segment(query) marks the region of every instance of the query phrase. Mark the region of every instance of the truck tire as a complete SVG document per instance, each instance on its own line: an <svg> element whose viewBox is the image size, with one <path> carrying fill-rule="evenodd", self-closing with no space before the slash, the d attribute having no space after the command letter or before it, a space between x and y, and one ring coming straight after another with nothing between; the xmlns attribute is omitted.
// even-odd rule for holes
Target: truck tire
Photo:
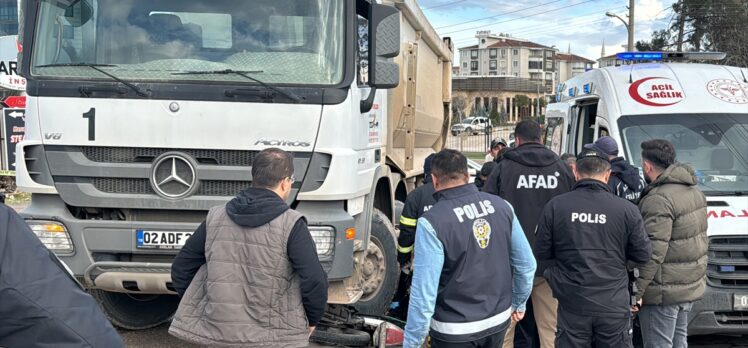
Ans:
<svg viewBox="0 0 748 348"><path fill-rule="evenodd" d="M340 329L334 328L320 327L315 330L310 339L313 342L326 345L350 347L368 347L371 343L371 337L367 332L353 329Z"/></svg>
<svg viewBox="0 0 748 348"><path fill-rule="evenodd" d="M399 268L397 260L397 245L395 240L394 227L386 215L374 208L371 224L371 232L370 241L362 267L364 296L354 305L359 313L371 315L385 315L390 307L393 297L397 289L399 276Z"/></svg>
<svg viewBox="0 0 748 348"><path fill-rule="evenodd" d="M97 301L100 305L104 313L113 325L120 328L131 330L141 330L151 328L162 324L171 320L176 310L179 303L179 297L172 295L136 295L124 293L117 293L94 289L89 292Z"/></svg>

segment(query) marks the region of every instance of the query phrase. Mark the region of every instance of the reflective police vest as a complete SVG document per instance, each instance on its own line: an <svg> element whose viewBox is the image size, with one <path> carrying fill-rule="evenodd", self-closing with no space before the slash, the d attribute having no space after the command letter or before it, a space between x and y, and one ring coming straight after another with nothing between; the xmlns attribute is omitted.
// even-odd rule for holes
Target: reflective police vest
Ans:
<svg viewBox="0 0 748 348"><path fill-rule="evenodd" d="M511 235L513 214L508 204L502 199L496 196L481 192L473 185L469 184L438 192L438 201L423 217L431 224L444 248L444 263L440 278L435 310L431 325L431 337L450 342L467 342L499 332L505 328L511 315L512 275L510 260L511 252Z"/></svg>

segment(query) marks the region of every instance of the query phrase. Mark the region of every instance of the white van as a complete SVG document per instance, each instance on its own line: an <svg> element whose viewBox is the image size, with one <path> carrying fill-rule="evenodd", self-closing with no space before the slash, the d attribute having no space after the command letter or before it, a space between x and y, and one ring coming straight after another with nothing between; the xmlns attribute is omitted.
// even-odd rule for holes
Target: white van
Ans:
<svg viewBox="0 0 748 348"><path fill-rule="evenodd" d="M689 317L689 334L748 334L748 69L704 64L674 63L644 63L592 70L559 85L557 102L549 105L547 110L545 144L559 154L567 153L578 154L584 145L592 142L601 136L609 135L615 138L624 156L635 166L641 167L641 141L659 138L670 140L677 148L677 160L696 168L700 189L707 195L709 224L708 233L710 242L706 293L704 299L695 305Z"/></svg>

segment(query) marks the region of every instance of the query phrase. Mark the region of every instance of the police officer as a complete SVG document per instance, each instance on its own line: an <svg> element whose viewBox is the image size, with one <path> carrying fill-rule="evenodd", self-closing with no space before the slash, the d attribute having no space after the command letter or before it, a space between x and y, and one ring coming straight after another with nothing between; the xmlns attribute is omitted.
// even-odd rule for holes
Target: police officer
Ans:
<svg viewBox="0 0 748 348"><path fill-rule="evenodd" d="M415 189L407 196L401 216L399 220L398 253L398 261L401 267L400 279L398 283L398 288L392 301L399 305L389 314L395 317L405 320L407 317L408 303L409 299L408 292L411 282L410 262L414 246L417 220L436 203L434 196L434 187L431 181L431 165L434 154L430 154L424 161L424 184Z"/></svg>
<svg viewBox="0 0 748 348"><path fill-rule="evenodd" d="M430 154L424 161L424 184L414 190L408 195L399 221L400 233L398 239L398 261L402 267L411 259L415 237L416 224L418 219L436 203L434 196L435 191L431 178L431 167L434 154Z"/></svg>
<svg viewBox="0 0 748 348"><path fill-rule="evenodd" d="M532 247L534 244L536 226L544 205L553 197L570 191L574 183L574 178L568 166L552 151L541 144L541 128L535 121L528 120L518 123L515 129L515 140L518 147L505 153L489 177L483 189L484 192L499 195L513 205L520 223ZM543 264L539 264L531 299L527 307L531 309L528 318L520 323L520 328L517 332L517 342L514 342L514 326L508 332L504 347L536 347L536 329L541 348L552 348L555 340L557 302L553 297L551 291L542 275Z"/></svg>
<svg viewBox="0 0 748 348"><path fill-rule="evenodd" d="M631 296L628 285L627 262L642 263L650 260L651 246L640 214L635 206L613 194L607 184L611 169L607 154L595 148L586 148L578 157L576 168L577 182L573 191L554 198L546 205L538 226L535 250L538 260L551 263L544 273L559 303L558 312L558 333L555 343L556 347L571 348L589 348L595 342L596 347L631 347Z"/></svg>
<svg viewBox="0 0 748 348"><path fill-rule="evenodd" d="M608 183L611 189L614 194L631 202L637 204L646 185L637 168L633 166L622 157L618 156L619 152L617 142L611 136L603 136L598 139L592 144L585 145L588 147L593 147L605 153L610 161L612 171Z"/></svg>
<svg viewBox="0 0 748 348"><path fill-rule="evenodd" d="M468 183L467 160L461 153L453 150L443 150L434 156L432 176L438 202L418 220L415 246L414 273L404 344L405 348L420 348L430 328L431 347L499 347L511 320L521 320L524 315L526 301L530 293L536 265L529 245L511 206L499 197L479 192L475 186Z"/></svg>

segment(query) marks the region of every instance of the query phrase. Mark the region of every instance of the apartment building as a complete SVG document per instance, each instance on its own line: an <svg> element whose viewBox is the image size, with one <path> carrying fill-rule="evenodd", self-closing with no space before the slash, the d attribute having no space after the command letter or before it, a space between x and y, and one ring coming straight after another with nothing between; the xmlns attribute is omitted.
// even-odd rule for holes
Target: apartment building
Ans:
<svg viewBox="0 0 748 348"><path fill-rule="evenodd" d="M620 66L625 64L626 63L622 60L618 59L616 54L612 55L606 56L600 58L597 60L599 68L610 67Z"/></svg>
<svg viewBox="0 0 748 348"><path fill-rule="evenodd" d="M459 48L459 66L460 76L511 76L528 79L534 82L538 82L547 87L547 92L551 92L558 79L557 72L556 55L557 49L539 44L523 39L516 38L506 34L493 35L488 31L479 31L476 36L478 44L470 46Z"/></svg>
<svg viewBox="0 0 748 348"><path fill-rule="evenodd" d="M559 82L563 82L582 74L587 71L593 69L595 61L570 53L557 53L556 55L557 59Z"/></svg>

